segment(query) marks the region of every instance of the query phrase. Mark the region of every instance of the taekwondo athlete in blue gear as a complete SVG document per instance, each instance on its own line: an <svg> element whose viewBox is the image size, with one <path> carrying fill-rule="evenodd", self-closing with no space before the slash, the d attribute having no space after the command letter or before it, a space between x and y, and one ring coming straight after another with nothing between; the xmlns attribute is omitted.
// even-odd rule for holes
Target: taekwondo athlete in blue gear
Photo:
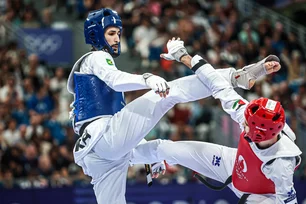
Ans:
<svg viewBox="0 0 306 204"><path fill-rule="evenodd" d="M113 57L120 56L120 40L122 29L121 19L116 12L110 9L101 9L90 12L84 24L84 32L86 43L92 45L93 51L85 54L74 65L68 79L68 91L74 95L74 101L71 106L72 110L70 114L74 130L80 137L76 143L74 150L74 158L76 163L82 167L84 173L92 177L92 182L97 201L99 204L103 203L122 204L126 203L125 198L125 191L127 171L129 166L129 161L132 149L140 143L147 142L143 139L154 126L167 111L179 102L186 102L202 98L202 92L196 96L191 96L184 94L180 95L181 92L189 93L188 89L195 89L197 84L185 86L195 79L173 82L171 86L163 78L147 73L143 75L128 74L117 69ZM138 90L151 88L152 91L126 105L125 105L123 92L128 91ZM164 170L165 166L163 160L159 163L152 167L152 171L160 170ZM169 94L169 87L173 86L173 94ZM153 149L159 141L159 139L152 146ZM186 90L180 90L182 86Z"/></svg>
<svg viewBox="0 0 306 204"><path fill-rule="evenodd" d="M124 102L123 93L117 92L107 86L107 84L101 80L94 74L89 75L85 75L80 73L74 73L75 95L76 96L74 104L75 110L74 108L73 114L75 115L74 119L75 119L74 123L76 123L100 116L107 115L113 115L124 107L125 103ZM122 31L122 23L120 17L113 11L109 9L104 9L98 11L90 12L84 24L84 30L85 40L87 44L90 44L98 50L105 50L114 57L120 56L120 40L118 43L118 50L116 53L114 50L109 44L101 33L104 33L105 29L110 26L114 26L119 28L119 35Z"/></svg>

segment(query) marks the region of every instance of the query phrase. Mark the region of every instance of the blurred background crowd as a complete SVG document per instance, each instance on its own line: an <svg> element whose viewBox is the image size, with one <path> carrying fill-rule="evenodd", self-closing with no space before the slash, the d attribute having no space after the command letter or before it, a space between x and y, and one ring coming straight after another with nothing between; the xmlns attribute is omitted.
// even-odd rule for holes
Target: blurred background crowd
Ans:
<svg viewBox="0 0 306 204"><path fill-rule="evenodd" d="M135 66L119 68L134 73L152 72L170 80L192 74L187 68L176 62L161 60L159 54L167 51L165 46L169 38L177 36L182 39L191 55L199 54L206 58L214 67L220 69L228 67L241 68L246 65L256 62L271 54L277 55L281 61L282 68L279 72L260 79L250 91L237 90L247 99L251 100L262 96L280 101L285 109L288 123L296 133L297 143L302 150L306 151L306 59L305 50L296 33L286 31L282 21L273 22L268 18L253 19L249 18L242 18L234 1L226 0L219 1L207 0L104 0L45 0L40 2L27 0L0 0L0 7L0 34L1 38L0 55L0 188L31 188L58 187L74 185L79 186L88 185L90 180L73 161L72 151L77 137L72 130L69 118L69 105L73 99L66 89L66 81L72 65L51 66L40 58L36 53L29 53L19 47L17 42L10 40L6 29L1 23L6 23L13 27L62 29L71 26L63 19L57 18L58 13L74 22L83 22L88 12L106 6L117 11L122 18L123 24L122 49L124 60L137 62ZM176 105L158 124L147 137L148 140L158 138L176 140L197 140L217 143L236 147L240 131L238 127L222 110L218 101L210 98L191 103ZM158 179L163 184L173 182L183 183L193 180L191 171L179 166L168 167L167 174ZM129 169L128 182L145 182L146 177L143 166L134 166ZM297 179L306 179L305 159L295 175ZM146 92L144 90L125 94L127 103ZM78 49L77 44L73 49ZM116 61L120 62L120 56Z"/></svg>

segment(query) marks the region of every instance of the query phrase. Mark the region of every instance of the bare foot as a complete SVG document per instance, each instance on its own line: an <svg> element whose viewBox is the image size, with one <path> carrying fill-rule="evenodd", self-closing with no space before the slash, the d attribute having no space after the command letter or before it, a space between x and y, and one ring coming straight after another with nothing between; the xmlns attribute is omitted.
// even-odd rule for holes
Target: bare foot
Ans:
<svg viewBox="0 0 306 204"><path fill-rule="evenodd" d="M280 63L276 61L267 61L269 62L265 62L264 64L266 71L267 75L275 72L279 71L281 67ZM251 79L250 81L249 79L249 88L252 88L254 85L256 81L255 79Z"/></svg>
<svg viewBox="0 0 306 204"><path fill-rule="evenodd" d="M265 62L264 64L267 74L269 74L279 71L281 67L280 63L276 61L268 61L270 62Z"/></svg>

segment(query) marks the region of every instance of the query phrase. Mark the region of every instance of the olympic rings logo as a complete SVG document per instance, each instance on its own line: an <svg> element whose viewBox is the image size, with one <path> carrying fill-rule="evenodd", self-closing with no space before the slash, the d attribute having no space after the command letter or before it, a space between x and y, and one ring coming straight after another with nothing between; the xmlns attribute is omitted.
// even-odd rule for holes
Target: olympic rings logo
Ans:
<svg viewBox="0 0 306 204"><path fill-rule="evenodd" d="M49 35L45 34L27 34L24 38L24 44L27 49L38 54L52 55L53 54L62 46L63 40L61 36L56 34Z"/></svg>

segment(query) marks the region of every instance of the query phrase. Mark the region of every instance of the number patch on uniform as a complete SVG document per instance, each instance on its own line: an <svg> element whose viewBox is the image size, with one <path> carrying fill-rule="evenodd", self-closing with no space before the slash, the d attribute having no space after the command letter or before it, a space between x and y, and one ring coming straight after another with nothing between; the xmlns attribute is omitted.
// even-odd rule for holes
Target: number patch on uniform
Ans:
<svg viewBox="0 0 306 204"><path fill-rule="evenodd" d="M90 135L85 131L83 135L77 140L75 147L75 152L79 151L79 150L84 148L87 144L87 142L91 137L91 135Z"/></svg>

